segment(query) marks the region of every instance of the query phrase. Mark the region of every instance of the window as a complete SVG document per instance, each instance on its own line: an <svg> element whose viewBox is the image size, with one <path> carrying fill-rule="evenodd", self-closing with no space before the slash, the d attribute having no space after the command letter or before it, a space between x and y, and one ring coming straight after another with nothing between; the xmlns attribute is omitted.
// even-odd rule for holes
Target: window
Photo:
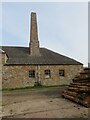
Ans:
<svg viewBox="0 0 90 120"><path fill-rule="evenodd" d="M29 73L29 77L30 77L34 78L35 76L35 70L30 70Z"/></svg>
<svg viewBox="0 0 90 120"><path fill-rule="evenodd" d="M59 70L59 76L64 76L65 74L64 70Z"/></svg>
<svg viewBox="0 0 90 120"><path fill-rule="evenodd" d="M50 70L46 70L44 71L45 73L45 78L50 78Z"/></svg>

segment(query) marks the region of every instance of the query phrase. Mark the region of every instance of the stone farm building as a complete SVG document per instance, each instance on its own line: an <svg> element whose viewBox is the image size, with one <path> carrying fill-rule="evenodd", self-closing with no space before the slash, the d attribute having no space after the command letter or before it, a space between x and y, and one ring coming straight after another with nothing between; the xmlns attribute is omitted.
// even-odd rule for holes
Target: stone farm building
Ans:
<svg viewBox="0 0 90 120"><path fill-rule="evenodd" d="M31 12L31 23L30 38L30 42L29 47L22 47L2 46L0 52L0 56L2 56L2 87L5 88L12 88L30 86L34 86L34 84L38 82L42 84L43 85L49 86L56 85L69 84L74 76L79 73L82 69L83 68L83 64L75 60L70 58L54 52L46 48L40 48L39 45L37 28L37 24L36 13Z"/></svg>

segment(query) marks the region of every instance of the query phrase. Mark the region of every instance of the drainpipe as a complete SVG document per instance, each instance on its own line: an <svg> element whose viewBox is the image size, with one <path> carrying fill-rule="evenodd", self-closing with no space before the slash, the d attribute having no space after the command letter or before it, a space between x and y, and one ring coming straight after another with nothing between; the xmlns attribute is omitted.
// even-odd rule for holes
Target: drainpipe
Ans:
<svg viewBox="0 0 90 120"><path fill-rule="evenodd" d="M40 65L37 65L37 83L41 83L40 76Z"/></svg>
<svg viewBox="0 0 90 120"><path fill-rule="evenodd" d="M90 63L89 61L88 66L90 69Z"/></svg>

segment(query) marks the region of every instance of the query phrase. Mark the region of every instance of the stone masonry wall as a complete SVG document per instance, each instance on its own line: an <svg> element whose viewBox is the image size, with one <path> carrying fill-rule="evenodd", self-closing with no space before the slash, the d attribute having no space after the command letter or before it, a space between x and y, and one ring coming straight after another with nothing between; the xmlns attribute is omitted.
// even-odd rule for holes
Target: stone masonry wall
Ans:
<svg viewBox="0 0 90 120"><path fill-rule="evenodd" d="M2 53L0 53L0 89L2 89Z"/></svg>
<svg viewBox="0 0 90 120"><path fill-rule="evenodd" d="M47 86L51 85L49 86L54 85L58 85L69 84L76 74L77 75L83 68L83 66L81 65L50 65L34 66L27 66L29 65L25 66L25 65L23 66L3 66L2 69L2 87L5 88L14 88L18 87L33 86L35 82L36 80L37 82L37 71L39 74L39 81L41 81L42 85L47 85ZM49 78L45 78L45 75L44 70L47 70L45 69L50 69L51 73L51 77ZM29 75L29 70L35 70L36 77L34 78L30 78ZM65 72L65 76L59 76L59 72L60 68L62 71L62 68Z"/></svg>

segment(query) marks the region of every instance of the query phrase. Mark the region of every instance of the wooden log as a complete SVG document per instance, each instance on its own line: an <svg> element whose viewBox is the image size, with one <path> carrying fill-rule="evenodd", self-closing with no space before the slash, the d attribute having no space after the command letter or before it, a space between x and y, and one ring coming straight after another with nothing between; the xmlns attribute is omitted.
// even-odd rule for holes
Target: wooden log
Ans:
<svg viewBox="0 0 90 120"><path fill-rule="evenodd" d="M86 102L88 102L88 106L90 107L90 96L87 96L85 99Z"/></svg>
<svg viewBox="0 0 90 120"><path fill-rule="evenodd" d="M90 71L86 70L88 71L83 71L79 74L90 74Z"/></svg>
<svg viewBox="0 0 90 120"><path fill-rule="evenodd" d="M82 85L90 87L90 82L86 83L70 83L69 87L70 86L78 86L76 85L81 86Z"/></svg>
<svg viewBox="0 0 90 120"><path fill-rule="evenodd" d="M85 89L85 90L89 89L89 87L84 85L73 85L73 87L71 86L68 87L71 88L76 88Z"/></svg>
<svg viewBox="0 0 90 120"><path fill-rule="evenodd" d="M81 85L81 84L79 85L75 84L77 85L71 84L70 83L69 87L76 87L85 86L89 88L90 86L90 85L86 84L88 85Z"/></svg>
<svg viewBox="0 0 90 120"><path fill-rule="evenodd" d="M79 92L66 91L62 92L67 95L68 95L78 98L82 100L83 100L89 95L87 93Z"/></svg>
<svg viewBox="0 0 90 120"><path fill-rule="evenodd" d="M90 77L86 76L85 77L75 78L73 79L75 80L79 80L77 81L82 80L84 81L85 80L89 80L90 82Z"/></svg>
<svg viewBox="0 0 90 120"><path fill-rule="evenodd" d="M77 92L83 91L84 92L90 92L90 88L89 90L88 87L69 87L68 90L69 90Z"/></svg>
<svg viewBox="0 0 90 120"><path fill-rule="evenodd" d="M85 100L88 95L88 94L84 92L80 92L79 94L79 91L77 97L81 100Z"/></svg>
<svg viewBox="0 0 90 120"><path fill-rule="evenodd" d="M73 83L70 83L70 84L67 90L65 90L62 94L62 96L77 103L81 104L87 107L90 107L90 68L85 68L84 71L83 71L79 74L77 76L76 75L74 79L72 79Z"/></svg>
<svg viewBox="0 0 90 120"><path fill-rule="evenodd" d="M90 74L81 74L80 77L77 78L81 79L90 79Z"/></svg>
<svg viewBox="0 0 90 120"><path fill-rule="evenodd" d="M75 83L86 83L90 82L90 79L79 79L75 80L77 79L73 79L71 80Z"/></svg>
<svg viewBox="0 0 90 120"><path fill-rule="evenodd" d="M90 87L89 87L85 85L69 85L69 87L79 88L88 89L90 88Z"/></svg>
<svg viewBox="0 0 90 120"><path fill-rule="evenodd" d="M88 102L88 101L81 100L78 98L72 97L74 96L67 95L63 93L62 96L68 99L77 103L85 106L86 107L90 107L89 103Z"/></svg>
<svg viewBox="0 0 90 120"><path fill-rule="evenodd" d="M90 68L86 67L88 68L84 68L84 72L85 71L89 70L90 72Z"/></svg>
<svg viewBox="0 0 90 120"><path fill-rule="evenodd" d="M75 97L79 94L76 92L74 92L66 90L64 91L63 92L63 93L71 96Z"/></svg>

